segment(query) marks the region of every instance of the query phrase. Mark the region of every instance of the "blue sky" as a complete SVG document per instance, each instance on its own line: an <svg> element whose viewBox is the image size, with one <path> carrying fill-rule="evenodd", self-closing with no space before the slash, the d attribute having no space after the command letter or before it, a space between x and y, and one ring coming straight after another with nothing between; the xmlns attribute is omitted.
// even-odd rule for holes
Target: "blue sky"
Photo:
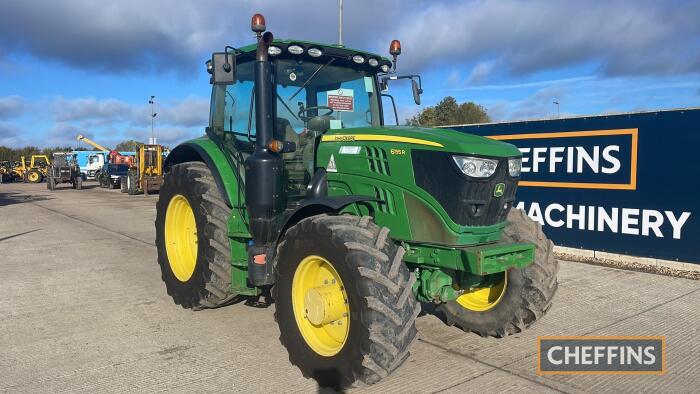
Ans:
<svg viewBox="0 0 700 394"><path fill-rule="evenodd" d="M403 44L399 73L421 73L425 90L422 107L413 106L408 83L391 86L402 120L448 95L483 105L495 121L533 119L557 116L554 101L560 102L561 116L571 116L700 106L700 6L697 1L489 1L345 0L344 37L348 46L387 54L390 40L397 37ZM0 145L76 145L75 136L81 132L110 147L127 137L145 141L150 134L149 95L156 95L156 134L160 141L170 145L201 134L207 122L210 85L202 62L225 45L242 46L252 41L248 20L255 11L266 15L268 29L278 37L316 40L332 43L337 41L337 1L321 0L298 2L209 0L205 1L121 0L109 2L66 0L4 1L0 15Z"/></svg>

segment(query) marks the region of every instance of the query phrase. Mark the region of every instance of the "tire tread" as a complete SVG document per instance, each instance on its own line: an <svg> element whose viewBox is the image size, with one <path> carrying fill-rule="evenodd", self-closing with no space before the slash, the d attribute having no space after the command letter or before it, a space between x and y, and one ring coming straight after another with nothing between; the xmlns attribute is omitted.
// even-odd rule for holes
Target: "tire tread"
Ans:
<svg viewBox="0 0 700 394"><path fill-rule="evenodd" d="M389 238L389 229L377 226L370 216L336 215L323 214L307 218L288 229L278 247L277 255L283 254L287 243L296 237L305 236L313 225L319 231L328 235L334 247L346 251L345 264L349 267L354 267L357 276L354 283L346 283L345 286L353 286L361 297L362 302L359 321L367 333L366 342L361 343L363 358L351 361L352 376L346 377L346 385L362 386L375 383L399 367L409 355L409 348L416 338L415 320L420 312L420 305L413 296L411 291L415 278L402 261L404 249L395 245ZM304 375L310 378L310 372L305 370L304 361L290 353L290 361L301 369ZM273 298L279 300L278 285L273 290ZM281 334L280 339L285 347L290 348L285 342L285 336ZM279 322L277 309L274 318Z"/></svg>
<svg viewBox="0 0 700 394"><path fill-rule="evenodd" d="M166 173L161 193L170 186L173 181L172 177L181 177L194 184L195 190L201 197L199 216L204 219L203 232L208 241L204 254L206 265L204 280L199 291L194 294L181 294L173 290L166 279L167 256L159 256L159 260L162 270L162 278L166 285L168 292L176 303L186 308L197 310L220 307L227 304L238 296L231 289L231 253L227 236L226 221L220 218L228 218L231 210L225 203L208 167L203 162L186 162L174 165L170 171ZM165 212L165 203L159 198L157 205L158 212Z"/></svg>

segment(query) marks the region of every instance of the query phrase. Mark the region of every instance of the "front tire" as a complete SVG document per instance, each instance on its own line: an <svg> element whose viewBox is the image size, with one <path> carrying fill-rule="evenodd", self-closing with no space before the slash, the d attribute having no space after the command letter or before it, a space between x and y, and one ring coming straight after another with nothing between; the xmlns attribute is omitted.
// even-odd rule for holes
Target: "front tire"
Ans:
<svg viewBox="0 0 700 394"><path fill-rule="evenodd" d="M542 226L528 217L522 210L512 209L508 216L508 222L501 237L503 241L509 243L532 243L536 245L535 261L527 267L519 269L513 268L496 278L492 287L488 289L481 289L441 305L436 308L445 314L448 324L454 324L466 331L472 331L482 336L502 337L523 331L548 312L558 287L557 276L559 265L553 254L553 244L542 231Z"/></svg>
<svg viewBox="0 0 700 394"><path fill-rule="evenodd" d="M416 336L415 320L421 309L411 290L415 279L402 260L404 249L396 246L388 236L389 229L376 226L368 217L319 215L302 220L287 231L278 247L273 294L276 308L275 317L281 330L280 341L288 349L290 362L299 367L304 376L316 379L321 386L341 389L357 382L368 384L376 383L400 366L408 356L410 346ZM319 293L328 295L319 298Z"/></svg>
<svg viewBox="0 0 700 394"><path fill-rule="evenodd" d="M40 171L36 170L31 170L27 172L26 178L29 183L39 183L43 180L43 176Z"/></svg>
<svg viewBox="0 0 700 394"><path fill-rule="evenodd" d="M226 223L231 211L222 198L211 172L203 162L187 162L173 165L171 169L165 176L162 190L156 205L157 215L155 223L158 260L167 291L177 305L196 310L221 306L233 300L237 296L231 289L231 255Z"/></svg>
<svg viewBox="0 0 700 394"><path fill-rule="evenodd" d="M83 181L81 176L78 176L75 180L75 188L78 190L82 190L82 181Z"/></svg>

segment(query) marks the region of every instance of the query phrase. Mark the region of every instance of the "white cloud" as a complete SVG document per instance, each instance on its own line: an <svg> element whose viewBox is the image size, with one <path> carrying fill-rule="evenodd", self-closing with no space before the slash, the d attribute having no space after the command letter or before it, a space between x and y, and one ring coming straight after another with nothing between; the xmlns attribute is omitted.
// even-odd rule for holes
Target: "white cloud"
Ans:
<svg viewBox="0 0 700 394"><path fill-rule="evenodd" d="M670 2L632 1L582 2L520 1L500 0L502 1L432 2L430 6L405 18L394 34L402 38L407 53L403 65L417 70L446 62L464 64L495 62L494 67L504 74L521 75L593 62L600 64L601 71L607 75L663 74L700 72L700 49L693 37L700 35L700 9L694 1ZM410 48L419 48L420 52L409 55Z"/></svg>
<svg viewBox="0 0 700 394"><path fill-rule="evenodd" d="M50 106L54 119L59 122L70 121L89 121L113 122L130 120L134 108L129 104L115 99L97 99L93 97L77 98L68 99L60 96L52 100ZM92 125L100 125L99 122Z"/></svg>
<svg viewBox="0 0 700 394"><path fill-rule="evenodd" d="M18 96L0 99L0 111L7 110L7 117L14 116L17 108L33 105L49 108L48 117L41 114L29 120L24 119L7 122L0 122L0 144L15 146L26 144L44 146L77 146L81 144L76 139L77 134L82 134L107 147L112 147L125 139L134 139L146 142L151 133L150 128L151 110L148 104L134 104L124 101L110 98L100 99L93 97L68 98L60 96L31 103ZM208 123L209 109L209 100L199 96L190 96L181 100L165 99L156 103L155 134L164 143L173 145L178 142L201 134ZM44 125L38 128L34 126L35 122Z"/></svg>
<svg viewBox="0 0 700 394"><path fill-rule="evenodd" d="M547 80L543 80L531 82L518 83L485 85L471 86L467 86L459 88L448 89L445 91L458 92L456 91L477 90L481 91L486 90L504 90L521 89L545 86L565 84L586 81L593 80L597 78L596 76L584 76L580 77L576 77Z"/></svg>
<svg viewBox="0 0 700 394"><path fill-rule="evenodd" d="M190 127L198 127L202 128L208 124L210 100L202 97L190 96L181 101L178 101L170 105L165 107L160 111L156 111L158 114L157 119L161 122L166 124Z"/></svg>
<svg viewBox="0 0 700 394"><path fill-rule="evenodd" d="M16 136L18 132L18 129L14 126L10 124L2 122L0 122L0 139L8 139L12 138Z"/></svg>
<svg viewBox="0 0 700 394"><path fill-rule="evenodd" d="M487 106L487 110L491 118L495 121L516 121L537 119L552 118L557 116L556 105L552 102L557 101L561 103L566 99L569 93L564 87L557 85L551 85L538 90L533 94L521 100L516 100L508 102L497 102Z"/></svg>
<svg viewBox="0 0 700 394"><path fill-rule="evenodd" d="M444 65L473 67L473 82L483 83L486 77L496 70L499 74L524 75L541 71L595 62L606 75L693 73L700 71L700 51L698 44L700 9L694 1L659 2L648 0L620 0L587 2L517 1L464 1L438 0L429 2L389 0L385 1L357 0L345 3L344 36L347 45L386 53L391 38L401 38L404 50L399 63L402 72L421 71ZM337 1L309 0L302 3L278 0L240 1L212 0L207 2L154 0L150 1L124 0L111 3L77 0L48 1L23 1L4 6L0 18L0 43L13 52L28 52L44 59L54 59L79 69L104 70L117 73L146 70L156 73L197 69L207 54L228 44L241 45L252 42L249 26L250 16L257 11L266 15L268 28L278 37L308 39L332 43L337 41Z"/></svg>
<svg viewBox="0 0 700 394"><path fill-rule="evenodd" d="M25 108L25 102L23 98L19 96L15 95L10 95L12 96L0 97L0 119L7 119L20 116L24 112Z"/></svg>
<svg viewBox="0 0 700 394"><path fill-rule="evenodd" d="M73 122L85 128L109 126L114 124L123 123L133 126L148 127L150 130L151 110L148 104L137 105L116 99L98 99L93 97L73 98L67 98L59 96L51 100L49 105L54 122ZM197 126L203 128L208 122L209 100L201 97L190 96L182 100L170 100L155 103L156 123L160 125L166 125L188 127L193 127Z"/></svg>
<svg viewBox="0 0 700 394"><path fill-rule="evenodd" d="M472 70L468 78L467 79L467 83L471 85L480 84L487 80L493 71L496 65L495 61L486 61L482 62L479 62Z"/></svg>

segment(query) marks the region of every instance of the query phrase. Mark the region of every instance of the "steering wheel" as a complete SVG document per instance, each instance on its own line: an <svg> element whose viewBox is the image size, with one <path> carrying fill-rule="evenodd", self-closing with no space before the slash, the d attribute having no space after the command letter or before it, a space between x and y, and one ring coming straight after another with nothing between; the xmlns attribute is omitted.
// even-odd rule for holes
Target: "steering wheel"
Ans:
<svg viewBox="0 0 700 394"><path fill-rule="evenodd" d="M319 115L318 116L328 116L334 113L334 109L328 106L311 106L313 107L309 107L302 109L300 109L297 115L302 121L307 122L316 116L304 116L301 114L305 114L309 112L307 111L314 110L320 110L318 109L328 110L327 114Z"/></svg>

